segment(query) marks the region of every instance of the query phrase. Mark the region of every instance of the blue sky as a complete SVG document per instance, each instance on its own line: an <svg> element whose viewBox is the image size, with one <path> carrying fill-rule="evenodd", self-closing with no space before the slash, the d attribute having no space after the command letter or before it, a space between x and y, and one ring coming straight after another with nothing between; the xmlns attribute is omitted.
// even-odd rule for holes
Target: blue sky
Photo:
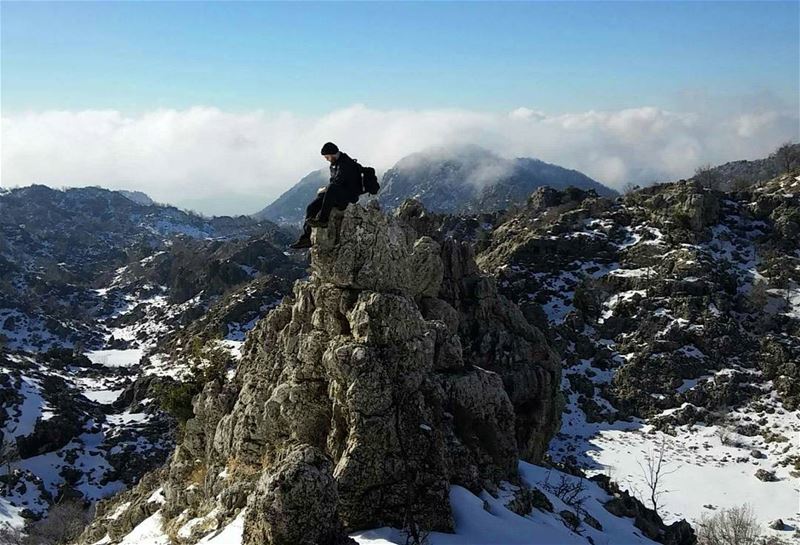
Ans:
<svg viewBox="0 0 800 545"><path fill-rule="evenodd" d="M144 191L157 200L216 214L256 212L312 170L325 167L318 150L329 140L382 173L405 155L432 147L477 144L506 157L533 157L580 171L612 187L672 180L691 175L699 165L765 157L784 141L800 139L800 2L401 2L95 2L0 2L1 187L42 183L56 187L95 185Z"/></svg>
<svg viewBox="0 0 800 545"><path fill-rule="evenodd" d="M200 104L231 110L262 109L312 115L358 103L377 108L458 108L505 110L524 105L551 113L629 107L643 104L670 107L685 94L700 90L724 95L764 90L787 102L798 100L798 2L713 2L430 3L104 2L2 2L2 106L4 114L26 110L108 108L134 113L158 107L183 108Z"/></svg>

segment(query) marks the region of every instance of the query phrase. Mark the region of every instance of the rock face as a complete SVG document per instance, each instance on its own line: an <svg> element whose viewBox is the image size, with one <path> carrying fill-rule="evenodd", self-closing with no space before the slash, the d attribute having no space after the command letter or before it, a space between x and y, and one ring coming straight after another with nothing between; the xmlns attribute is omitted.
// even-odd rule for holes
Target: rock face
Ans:
<svg viewBox="0 0 800 545"><path fill-rule="evenodd" d="M404 224L380 213L373 207L369 212L359 207L341 217L332 229L316 230L316 244L312 249L312 270L317 283L329 283L341 288L359 290L405 294L411 296L436 296L442 281L442 260L439 255L439 246L432 238L425 236L418 238L416 232Z"/></svg>
<svg viewBox="0 0 800 545"><path fill-rule="evenodd" d="M187 517L214 516L220 525L246 507L244 543L346 543L345 531L385 525L447 530L453 526L448 493L450 483L476 490L493 488L498 480L515 478L518 457L537 462L558 425L560 366L542 333L527 323L518 308L498 293L492 278L479 272L469 247L424 230L425 210L411 202L392 217L384 214L374 204L366 208L356 205L332 215L328 229L315 229L311 278L295 282L294 289L250 334L235 377L224 384L211 381L194 401L195 418L187 423L183 440L169 463L162 515L168 527L178 528ZM97 520L87 533L87 540L102 534L103 520Z"/></svg>
<svg viewBox="0 0 800 545"><path fill-rule="evenodd" d="M605 509L616 516L633 518L635 527L642 531L645 536L665 545L697 545L697 539L694 531L690 524L684 519L666 525L656 511L648 508L640 501L626 491L621 489L605 475L596 475L590 478L613 497L604 504Z"/></svg>
<svg viewBox="0 0 800 545"><path fill-rule="evenodd" d="M444 237L419 202L408 200L398 209L397 215L417 230L440 241L444 272L438 300L423 300L423 307L433 316L440 316L459 337L465 360L499 374L516 413L516 438L521 457L537 461L545 452L549 439L558 429L562 404L559 383L561 372L558 356L554 353L542 332L527 321L518 307L499 293L495 279L480 271L476 263L472 245Z"/></svg>
<svg viewBox="0 0 800 545"><path fill-rule="evenodd" d="M264 543L279 545L308 545L348 543L356 543L343 536L341 524L337 517L337 485L332 473L332 465L327 456L313 447L304 445L289 451L276 473L263 473L254 491L249 498L246 523L249 529L243 545L260 545Z"/></svg>
<svg viewBox="0 0 800 545"><path fill-rule="evenodd" d="M664 191L662 187L652 186L643 189L630 196L629 200L654 212L656 220L667 221L672 220L682 227L686 227L694 233L700 233L705 228L718 222L721 209L720 203L722 195L718 192L705 190L699 182L680 181L670 186L668 191Z"/></svg>

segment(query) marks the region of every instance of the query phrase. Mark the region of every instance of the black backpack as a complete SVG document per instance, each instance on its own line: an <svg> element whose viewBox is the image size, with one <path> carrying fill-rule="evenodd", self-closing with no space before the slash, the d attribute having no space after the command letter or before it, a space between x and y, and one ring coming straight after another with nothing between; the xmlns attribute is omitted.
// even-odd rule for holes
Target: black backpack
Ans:
<svg viewBox="0 0 800 545"><path fill-rule="evenodd" d="M367 193L374 195L378 193L380 186L374 168L370 167L362 167L362 193Z"/></svg>

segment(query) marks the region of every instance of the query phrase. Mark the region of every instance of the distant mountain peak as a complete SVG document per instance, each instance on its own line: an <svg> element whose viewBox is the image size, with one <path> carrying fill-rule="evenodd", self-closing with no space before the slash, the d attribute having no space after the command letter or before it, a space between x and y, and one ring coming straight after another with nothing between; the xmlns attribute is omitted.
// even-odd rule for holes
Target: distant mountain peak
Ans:
<svg viewBox="0 0 800 545"><path fill-rule="evenodd" d="M384 173L381 182L381 190L377 197L381 204L391 209L398 207L406 198L417 198L430 211L444 213L465 213L497 211L516 204L523 204L536 188L548 185L560 190L572 186L583 189L594 189L600 195L610 197L618 195L615 191L579 172L529 157L507 158L476 144L465 143L455 145L430 147L409 154L397 161L393 167ZM306 206L314 197L318 189L328 182L327 168L309 174L254 216L284 224L299 225L303 220Z"/></svg>
<svg viewBox="0 0 800 545"><path fill-rule="evenodd" d="M477 145L468 144L452 147L430 148L407 156L397 162L395 166L384 174L381 192L378 197L381 203L391 208L397 207L406 198L415 196L431 211L447 213L467 213L496 211L524 202L535 189L546 186L562 189L571 186L583 189L594 189L598 194L610 197L616 196L616 192L578 171L547 163L539 159L524 157L510 159Z"/></svg>

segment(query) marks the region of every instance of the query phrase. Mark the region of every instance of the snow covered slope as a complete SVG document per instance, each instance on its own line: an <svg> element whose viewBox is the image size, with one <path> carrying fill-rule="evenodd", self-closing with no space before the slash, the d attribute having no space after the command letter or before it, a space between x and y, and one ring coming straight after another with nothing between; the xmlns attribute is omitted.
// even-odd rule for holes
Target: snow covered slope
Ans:
<svg viewBox="0 0 800 545"><path fill-rule="evenodd" d="M800 323L795 312L800 285L800 178L795 173L757 184L744 192L723 194L686 181L634 191L614 203L585 192L540 191L533 195L526 209L494 229L487 249L478 257L483 268L498 273L502 290L520 305L533 323L550 324L551 335L562 351L564 368L563 387L567 403L560 432L550 445L550 456L597 473L605 473L643 498L649 497L644 468L663 446L669 474L663 477L660 513L668 521L686 518L692 522L723 509L750 503L765 533L770 522L782 518L785 530L770 532L786 539L797 538L792 529L800 527L798 508L800 465L800 389Z"/></svg>
<svg viewBox="0 0 800 545"><path fill-rule="evenodd" d="M438 532L422 533L428 545L583 545L587 543L598 545L649 545L657 543L644 535L631 518L614 516L603 505L614 497L595 482L552 469L521 462L518 466L522 483L518 486L503 482L495 495L484 491L478 496L459 486L450 487L450 500L454 512L455 532L451 534ZM228 524L219 525L213 518L187 518L177 532L179 536L200 525L211 525L204 538L198 541L198 545L242 545L244 510ZM163 521L158 510L137 526L120 541L118 545L169 545L170 541L162 526ZM351 533L351 537L360 545L405 545L409 536L408 532L388 527ZM535 500L519 501L525 491L534 493ZM94 544L105 545L112 543L109 535ZM151 503L156 507L160 501L156 495ZM575 498L565 492L579 490Z"/></svg>
<svg viewBox="0 0 800 545"><path fill-rule="evenodd" d="M176 421L160 409L158 397L189 375L198 362L197 348L219 346L235 358L245 333L290 287L293 279L304 274L302 261L285 255L283 246L291 237L271 223L244 218L207 218L100 188L54 190L41 185L4 192L0 197L0 427L3 443L0 462L0 531L48 516L49 508L65 499L89 503L129 487L146 472L161 465L174 445Z"/></svg>
<svg viewBox="0 0 800 545"><path fill-rule="evenodd" d="M519 461L520 481L476 494L456 485L450 489L456 533L431 533L429 544L626 544L664 542L666 528L608 480L649 504L646 464L663 451L666 462L657 511L676 535L687 529L679 523L747 503L752 506L764 533L799 542L800 449L800 175L779 176L735 193L719 193L687 181L638 190L612 202L586 190L538 190L519 213L473 218L424 218L477 242L480 268L497 276L500 290L519 305L528 320L543 330L562 356L564 407L561 426L541 467ZM145 222L156 243L133 249L96 239L72 255L64 252L64 238L20 224L16 224L0 222L0 270L13 279L0 285L0 325L6 344L0 351L0 427L11 448L2 452L11 464L0 464L0 528L18 529L46 513L59 498L74 497L92 501L122 492L100 516L126 531L101 538L100 543L168 543L170 534L215 545L241 542L245 510L230 514L185 512L178 527L165 528L159 482L134 510L147 515L133 524L125 490L144 479L159 479L158 468L174 446L175 420L161 411L155 398L160 386L191 383L198 363L198 347L221 347L236 360L245 336L288 290L303 267L262 235L208 237L203 223ZM407 535L397 528L375 528L350 534L358 543L405 544ZM783 519L783 530L766 529L774 519Z"/></svg>

